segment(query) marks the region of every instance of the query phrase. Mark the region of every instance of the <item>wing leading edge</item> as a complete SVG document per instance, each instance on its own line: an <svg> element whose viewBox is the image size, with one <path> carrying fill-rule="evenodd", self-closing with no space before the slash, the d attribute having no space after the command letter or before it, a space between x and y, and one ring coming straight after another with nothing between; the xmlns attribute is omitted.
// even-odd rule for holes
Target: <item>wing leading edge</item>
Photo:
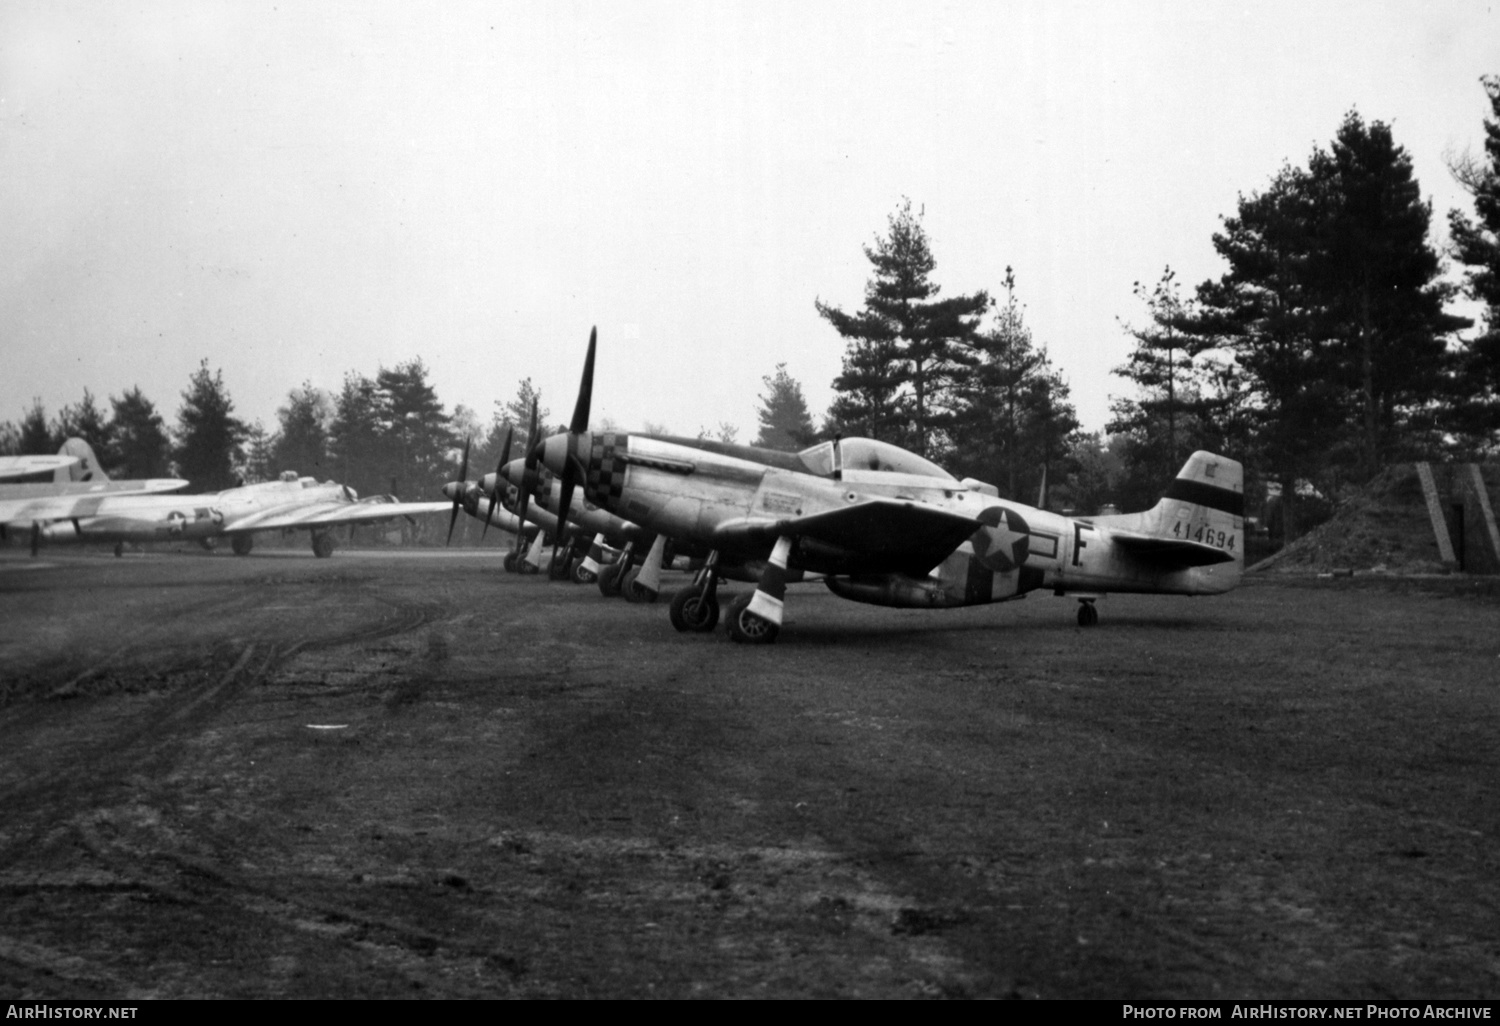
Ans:
<svg viewBox="0 0 1500 1026"><path fill-rule="evenodd" d="M924 572L937 564L984 525L977 519L917 503L884 499L870 499L839 509L799 517L778 519L742 519L721 524L715 532L716 544L727 549L766 545L783 536L815 540L842 550L868 557L872 563L919 567Z"/></svg>
<svg viewBox="0 0 1500 1026"><path fill-rule="evenodd" d="M344 524L372 523L407 516L446 511L452 507L448 502L385 502L363 501L354 503L342 502L300 503L279 506L253 513L237 519L225 527L225 534L241 534L261 530L307 528Z"/></svg>

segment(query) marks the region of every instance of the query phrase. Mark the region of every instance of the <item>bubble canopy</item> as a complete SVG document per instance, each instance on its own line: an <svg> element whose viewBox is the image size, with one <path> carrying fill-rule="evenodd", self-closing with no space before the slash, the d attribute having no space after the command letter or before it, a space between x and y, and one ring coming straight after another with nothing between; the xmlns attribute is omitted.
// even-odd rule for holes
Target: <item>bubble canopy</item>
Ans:
<svg viewBox="0 0 1500 1026"><path fill-rule="evenodd" d="M849 438L839 441L843 468L850 469L901 473L923 476L951 482L957 479L935 463L892 444L868 438ZM798 456L809 472L821 476L830 476L835 468L833 442L824 442L801 451Z"/></svg>

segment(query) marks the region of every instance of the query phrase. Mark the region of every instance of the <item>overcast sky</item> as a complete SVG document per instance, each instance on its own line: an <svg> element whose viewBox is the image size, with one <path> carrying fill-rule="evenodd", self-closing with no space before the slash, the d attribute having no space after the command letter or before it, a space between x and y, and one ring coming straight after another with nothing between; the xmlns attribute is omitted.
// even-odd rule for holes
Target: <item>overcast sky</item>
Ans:
<svg viewBox="0 0 1500 1026"><path fill-rule="evenodd" d="M1102 429L1130 342L1118 322L1144 320L1131 283L1154 282L1169 264L1189 286L1223 272L1210 240L1238 199L1331 140L1347 110L1390 124L1433 204L1435 240L1446 245L1446 211L1473 208L1445 171L1444 154L1481 147L1488 106L1478 76L1500 72L1500 22L1494 2L884 2L606 3L54 2L7 1L0 20L0 420L19 420L38 396L51 417L89 388L103 402L137 384L173 425L189 377L203 359L221 372L240 417L276 428L276 409L303 380L335 392L345 376L422 357L445 405L467 404L485 420L530 375L558 421L569 416L590 326L601 332L593 415L635 428L647 421L687 434L727 421L752 440L762 379L784 361L821 416L844 346L813 301L859 308L871 268L863 253L906 195L923 212L944 294L1000 289L1006 266L1014 267L1028 323L1066 378L1085 428Z"/></svg>

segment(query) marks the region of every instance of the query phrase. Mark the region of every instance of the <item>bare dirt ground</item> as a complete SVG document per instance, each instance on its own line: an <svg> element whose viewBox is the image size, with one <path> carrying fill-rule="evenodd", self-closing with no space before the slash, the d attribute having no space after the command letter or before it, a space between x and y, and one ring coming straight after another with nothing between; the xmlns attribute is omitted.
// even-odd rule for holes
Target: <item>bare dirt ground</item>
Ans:
<svg viewBox="0 0 1500 1026"><path fill-rule="evenodd" d="M793 589L780 642L760 649L672 631L664 609L601 599L596 590L503 574L494 554L157 554L130 556L0 552L0 992L12 997L979 996L1153 998L1493 998L1500 993L1500 604L1456 577L1423 586L1275 580L1216 599L1108 597L1097 629L1078 629L1071 601L1047 597L951 613L888 610L845 603L817 587Z"/></svg>

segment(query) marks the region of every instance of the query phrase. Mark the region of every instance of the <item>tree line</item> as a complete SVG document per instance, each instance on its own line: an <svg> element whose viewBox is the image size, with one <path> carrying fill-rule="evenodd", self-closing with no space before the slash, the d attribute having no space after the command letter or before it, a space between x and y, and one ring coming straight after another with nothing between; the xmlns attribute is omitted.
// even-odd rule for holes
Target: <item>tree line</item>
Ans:
<svg viewBox="0 0 1500 1026"><path fill-rule="evenodd" d="M1462 283L1449 282L1409 155L1386 124L1349 112L1328 147L1316 147L1305 167L1283 166L1266 189L1243 196L1211 242L1228 269L1219 277L1185 291L1169 266L1154 284L1134 286L1146 321L1123 326L1135 343L1126 364L1114 370L1133 390L1115 398L1104 436L1081 433L1065 382L1026 325L1013 271L1007 267L1001 293L940 297L930 243L909 201L902 201L883 236L864 250L873 267L862 309L851 313L818 301L816 310L845 340L843 367L820 436L857 433L895 442L962 473L995 483L1009 497L1090 511L1106 503L1146 509L1193 449L1221 451L1246 463L1248 490L1280 495L1272 505L1277 531L1288 540L1328 511L1327 500L1361 485L1392 462L1420 459L1475 459L1496 453L1500 436L1500 76L1480 80L1495 116L1484 120L1484 155L1450 158L1450 170L1474 200L1476 218L1457 210L1449 212L1450 254L1464 269ZM1461 295L1482 305L1479 329L1471 338L1459 334L1475 322L1449 310Z"/></svg>
<svg viewBox="0 0 1500 1026"><path fill-rule="evenodd" d="M1492 456L1500 444L1500 76L1481 79L1494 116L1484 120L1484 155L1450 158L1450 170L1474 200L1474 215L1449 211L1450 256L1464 268L1461 284L1449 282L1409 156L1386 124L1349 112L1327 148L1315 147L1305 167L1284 166L1264 189L1243 196L1211 241L1228 270L1188 291L1168 266L1154 283L1134 286L1145 320L1121 325L1134 342L1127 363L1113 370L1133 391L1115 398L1104 433L1082 433L1067 383L1027 323L1015 272L1008 266L996 292L943 296L921 211L904 199L865 254L872 267L862 308L850 312L815 299L815 311L845 342L832 404L816 426L800 386L781 363L762 380L755 445L792 450L846 434L891 441L1022 501L1088 512L1107 504L1145 509L1193 449L1221 451L1245 462L1251 503L1269 482L1278 532L1292 538L1320 514L1319 503L1367 480L1392 461ZM351 371L335 393L306 382L289 393L272 432L238 419L220 374L203 362L191 378L172 430L137 387L110 399L107 413L90 393L49 421L39 401L16 423L0 423L0 452L53 452L68 435L85 437L116 476L180 475L205 492L289 470L341 481L362 493L428 497L454 476L456 450L471 440L471 479L495 468L508 436L514 456L524 452L534 406L540 435L555 430L529 377L484 421L465 406L445 411L419 358L373 376ZM1479 329L1467 339L1459 334L1474 323L1448 311L1460 294L1480 304ZM734 443L736 428L722 424L698 435Z"/></svg>
<svg viewBox="0 0 1500 1026"><path fill-rule="evenodd" d="M239 419L220 370L211 370L205 359L191 376L172 428L137 386L110 400L107 412L87 388L82 399L50 420L38 399L17 423L0 423L0 451L21 454L55 452L66 437L81 437L93 447L105 470L115 477L183 477L194 492L215 492L241 484L274 479L286 470L323 479L336 479L362 494L433 495L452 475L453 419L439 402L420 358L389 368L381 368L374 378L350 371L339 392L331 395L308 382L292 390L278 411L275 431Z"/></svg>

